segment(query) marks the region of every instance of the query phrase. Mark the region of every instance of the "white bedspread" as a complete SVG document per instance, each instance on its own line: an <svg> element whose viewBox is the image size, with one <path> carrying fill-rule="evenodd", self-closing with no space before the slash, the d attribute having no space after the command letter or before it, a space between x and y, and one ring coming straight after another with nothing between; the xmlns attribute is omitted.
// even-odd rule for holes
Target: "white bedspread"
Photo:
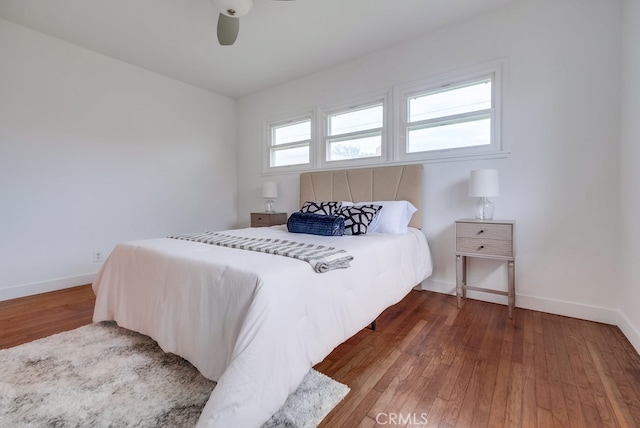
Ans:
<svg viewBox="0 0 640 428"><path fill-rule="evenodd" d="M219 381L200 417L199 426L224 427L258 427L275 413L313 365L321 361L338 345L374 320L384 309L397 302L432 272L431 260L426 240L422 232L411 227L407 235L370 234L362 236L325 237L288 233L285 226L234 230L233 235L282 238L333 246L344 249L354 256L350 268L316 274L308 263L285 257L166 238L136 241L119 244L111 254L96 277L93 288L97 296L93 321L114 320L121 326L150 336L167 352L175 353L190 361L205 377Z"/></svg>

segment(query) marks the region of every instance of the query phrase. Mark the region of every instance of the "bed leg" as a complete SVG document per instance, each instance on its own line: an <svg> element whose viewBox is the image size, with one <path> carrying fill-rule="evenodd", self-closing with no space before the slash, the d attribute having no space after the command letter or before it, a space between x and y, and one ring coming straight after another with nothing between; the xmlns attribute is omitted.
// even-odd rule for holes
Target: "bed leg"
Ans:
<svg viewBox="0 0 640 428"><path fill-rule="evenodd" d="M370 325L371 330L376 331L376 323L377 319L373 321Z"/></svg>

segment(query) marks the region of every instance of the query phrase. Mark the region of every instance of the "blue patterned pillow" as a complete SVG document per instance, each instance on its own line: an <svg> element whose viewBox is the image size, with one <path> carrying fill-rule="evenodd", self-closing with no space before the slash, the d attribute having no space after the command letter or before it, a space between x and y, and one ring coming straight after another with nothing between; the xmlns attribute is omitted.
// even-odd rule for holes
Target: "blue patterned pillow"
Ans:
<svg viewBox="0 0 640 428"><path fill-rule="evenodd" d="M341 207L336 214L344 218L345 224L345 234L350 235L362 235L367 233L368 227L382 207L381 205L367 204L366 205L350 206Z"/></svg>
<svg viewBox="0 0 640 428"><path fill-rule="evenodd" d="M308 213L313 213L327 215L336 215L337 210L342 206L342 202L338 201L323 202L319 202L305 201L302 206L299 212Z"/></svg>
<svg viewBox="0 0 640 428"><path fill-rule="evenodd" d="M287 222L288 231L292 233L301 233L325 236L342 236L345 232L345 223L343 218L338 216L331 216L312 213L295 212L292 213Z"/></svg>

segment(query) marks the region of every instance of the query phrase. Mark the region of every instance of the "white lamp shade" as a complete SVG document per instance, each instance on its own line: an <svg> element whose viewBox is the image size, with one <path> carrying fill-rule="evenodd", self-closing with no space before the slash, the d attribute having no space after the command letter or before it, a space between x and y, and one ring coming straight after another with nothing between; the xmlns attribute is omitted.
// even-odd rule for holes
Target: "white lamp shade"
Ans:
<svg viewBox="0 0 640 428"><path fill-rule="evenodd" d="M263 185L263 197L266 198L277 198L278 196L278 189L277 182L265 182Z"/></svg>
<svg viewBox="0 0 640 428"><path fill-rule="evenodd" d="M485 169L481 170L474 170L470 172L468 195L471 197L495 197L499 196L499 190L498 171L495 169Z"/></svg>

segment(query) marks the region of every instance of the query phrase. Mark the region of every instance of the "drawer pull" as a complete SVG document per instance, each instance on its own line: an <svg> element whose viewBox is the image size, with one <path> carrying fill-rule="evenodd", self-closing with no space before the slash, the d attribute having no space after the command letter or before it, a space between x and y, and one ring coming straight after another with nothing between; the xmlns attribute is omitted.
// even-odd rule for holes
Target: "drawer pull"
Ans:
<svg viewBox="0 0 640 428"><path fill-rule="evenodd" d="M484 232L484 230L481 230L477 233L479 234L483 234Z"/></svg>
<svg viewBox="0 0 640 428"><path fill-rule="evenodd" d="M482 245L478 248L479 250L484 249L484 245Z"/></svg>

